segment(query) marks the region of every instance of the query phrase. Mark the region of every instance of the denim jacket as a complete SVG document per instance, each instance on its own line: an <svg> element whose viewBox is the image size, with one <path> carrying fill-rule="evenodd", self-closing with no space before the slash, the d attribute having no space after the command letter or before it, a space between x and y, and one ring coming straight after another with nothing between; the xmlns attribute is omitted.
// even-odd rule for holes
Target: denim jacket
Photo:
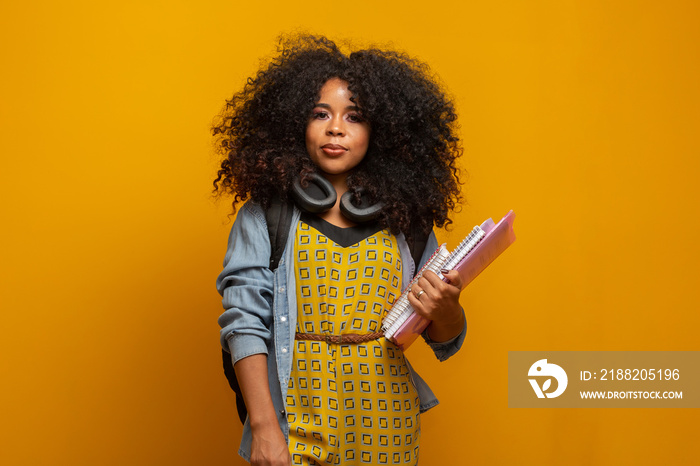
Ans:
<svg viewBox="0 0 700 466"><path fill-rule="evenodd" d="M288 441L288 425L285 408L285 400L291 371L297 315L293 245L300 212L295 207L285 249L275 272L268 269L271 249L264 211L256 204L247 201L240 209L230 232L223 270L217 279L217 289L222 295L225 312L219 317L220 337L223 348L231 353L233 364L244 357L262 353L268 355L268 378L271 395L281 429ZM439 360L446 360L460 349L466 335L466 324L465 320L462 333L450 341L438 343L430 341L425 332L423 336ZM423 412L437 405L438 401L428 386L409 364L408 368L420 399L420 411ZM415 266L403 234L399 234L397 238L399 250L404 263L402 280L404 284L408 284L414 275ZM251 437L249 422L245 421L239 454L249 462ZM427 242L420 266L427 260L437 247L435 235L431 233Z"/></svg>

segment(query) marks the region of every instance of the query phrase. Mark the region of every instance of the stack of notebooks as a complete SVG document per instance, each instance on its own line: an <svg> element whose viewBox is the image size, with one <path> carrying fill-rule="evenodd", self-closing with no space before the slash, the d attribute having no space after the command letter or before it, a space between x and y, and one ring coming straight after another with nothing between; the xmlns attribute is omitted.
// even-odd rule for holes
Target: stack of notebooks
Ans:
<svg viewBox="0 0 700 466"><path fill-rule="evenodd" d="M462 280L462 286L466 286L477 276L511 244L515 241L515 235L513 229L514 213L511 211L496 224L490 218L479 226L475 226L471 233L466 237L452 253L448 252L444 244L439 247L407 287L383 320L382 327L385 336L404 351L431 322L415 313L407 298L412 287L426 270L431 270L444 279L440 272L444 270L457 270Z"/></svg>

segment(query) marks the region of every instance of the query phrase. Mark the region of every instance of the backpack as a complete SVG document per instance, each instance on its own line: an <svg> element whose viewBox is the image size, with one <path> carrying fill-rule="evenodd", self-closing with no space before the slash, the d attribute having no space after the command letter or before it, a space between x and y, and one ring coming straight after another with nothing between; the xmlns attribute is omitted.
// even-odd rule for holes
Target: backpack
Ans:
<svg viewBox="0 0 700 466"><path fill-rule="evenodd" d="M269 265L270 270L274 271L277 267L284 251L290 228L295 204L274 199L266 212L266 220L271 247L271 253ZM237 412L241 423L245 422L247 415L247 411L239 384L233 366L230 353L221 348L224 373L232 390L235 392ZM409 249L415 264L418 264L427 243L428 235L413 231L412 240L409 244Z"/></svg>

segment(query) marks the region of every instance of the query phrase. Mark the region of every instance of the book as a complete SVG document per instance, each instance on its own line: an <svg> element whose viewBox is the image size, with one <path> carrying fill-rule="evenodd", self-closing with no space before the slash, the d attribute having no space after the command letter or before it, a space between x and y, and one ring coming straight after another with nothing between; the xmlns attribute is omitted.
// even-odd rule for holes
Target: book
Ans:
<svg viewBox="0 0 700 466"><path fill-rule="evenodd" d="M470 283L504 251L515 241L513 226L515 215L511 209L496 225L491 218L474 228L452 253L448 252L444 244L440 245L430 258L405 289L383 319L382 326L385 337L405 351L425 329L431 322L414 311L408 300L408 294L414 285L426 270L430 270L446 281L445 277L441 275L441 270L457 270L462 280L462 285L466 286Z"/></svg>

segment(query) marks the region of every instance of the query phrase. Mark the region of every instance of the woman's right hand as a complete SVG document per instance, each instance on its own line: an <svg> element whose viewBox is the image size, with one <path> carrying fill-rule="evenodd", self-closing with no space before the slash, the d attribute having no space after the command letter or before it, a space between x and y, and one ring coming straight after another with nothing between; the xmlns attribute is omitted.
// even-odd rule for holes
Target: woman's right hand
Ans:
<svg viewBox="0 0 700 466"><path fill-rule="evenodd" d="M280 426L270 393L267 375L267 354L255 354L239 360L234 366L245 403L248 409L248 420L251 430L251 465L256 466L291 466L291 458L285 437Z"/></svg>
<svg viewBox="0 0 700 466"><path fill-rule="evenodd" d="M251 455L251 466L291 466L291 458L285 438L280 429L279 425L276 421L268 425L256 427L252 432Z"/></svg>

